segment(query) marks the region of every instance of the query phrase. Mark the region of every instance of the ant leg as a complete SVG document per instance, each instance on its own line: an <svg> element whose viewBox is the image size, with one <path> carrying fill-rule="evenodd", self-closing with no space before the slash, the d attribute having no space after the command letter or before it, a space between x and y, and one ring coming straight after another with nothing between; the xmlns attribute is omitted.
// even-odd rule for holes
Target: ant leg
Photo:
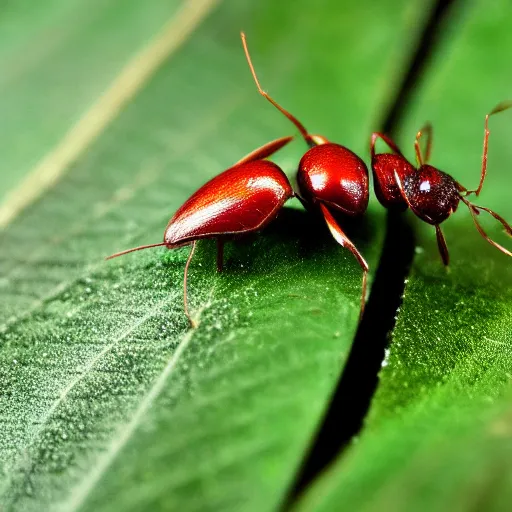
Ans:
<svg viewBox="0 0 512 512"><path fill-rule="evenodd" d="M436 232L437 242L440 254L444 265L447 266L449 265L449 254L445 238L439 225L437 223L435 226Z"/></svg>
<svg viewBox="0 0 512 512"><path fill-rule="evenodd" d="M371 142L370 149L372 161L375 156L375 148L376 140L379 138L383 140L393 152L401 156L403 156L400 150L397 145L393 141L393 140L386 135L378 132L373 132L371 138Z"/></svg>
<svg viewBox="0 0 512 512"><path fill-rule="evenodd" d="M398 187L401 195L404 200L409 208L417 215L418 215L413 205L411 204L403 186L403 184L396 170L395 169L394 174L395 180Z"/></svg>
<svg viewBox="0 0 512 512"><path fill-rule="evenodd" d="M234 164L233 167L238 166L245 163L264 159L270 156L279 150L290 142L293 138L293 136L287 136L272 141L256 149L245 156Z"/></svg>
<svg viewBox="0 0 512 512"><path fill-rule="evenodd" d="M432 125L429 123L427 123L417 132L414 146L415 146L416 157L418 162L420 166L427 163L430 157L431 152L432 140ZM424 132L426 133L427 139L426 148L424 157L422 157L421 150L419 142Z"/></svg>
<svg viewBox="0 0 512 512"><path fill-rule="evenodd" d="M489 243L508 256L512 256L512 252L507 249L490 238L483 229L476 218L479 213L479 209L487 212L500 222L504 227L508 235L512 237L512 227L500 216L493 211L487 208L478 206L471 203L463 197L460 198L467 206L470 212L476 227L480 235Z"/></svg>
<svg viewBox="0 0 512 512"><path fill-rule="evenodd" d="M367 263L355 246L341 229L326 206L320 203L320 207L325 220L330 231L334 239L343 247L345 247L350 250L357 260L363 271L361 300L359 320L363 319L362 318L365 306L367 285L367 277L369 268Z"/></svg>
<svg viewBox="0 0 512 512"><path fill-rule="evenodd" d="M504 218L499 215L495 212L488 208L475 205L471 205L476 209L485 211L488 213L501 223L505 229L506 233L510 236L512 236L512 226L507 223Z"/></svg>
<svg viewBox="0 0 512 512"><path fill-rule="evenodd" d="M184 277L184 306L185 314L189 321L192 328L196 328L197 326L196 322L192 318L190 314L188 309L187 292L187 283L188 271L191 260L195 250L197 241L195 239L192 243L192 247L190 252L185 266Z"/></svg>
<svg viewBox="0 0 512 512"><path fill-rule="evenodd" d="M224 245L224 241L219 238L217 240L217 271L222 273L223 269L223 263Z"/></svg>
<svg viewBox="0 0 512 512"><path fill-rule="evenodd" d="M486 176L487 168L488 142L490 132L488 126L489 117L494 114L499 113L512 107L512 100L500 102L485 118L482 160L481 175L479 184L476 190L467 191L467 195L474 193L477 197L480 193Z"/></svg>

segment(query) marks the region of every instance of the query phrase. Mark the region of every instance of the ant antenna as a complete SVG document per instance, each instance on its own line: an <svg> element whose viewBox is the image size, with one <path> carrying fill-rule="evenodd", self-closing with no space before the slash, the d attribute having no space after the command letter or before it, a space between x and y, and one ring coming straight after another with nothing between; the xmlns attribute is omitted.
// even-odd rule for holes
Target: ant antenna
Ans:
<svg viewBox="0 0 512 512"><path fill-rule="evenodd" d="M492 109L485 117L483 147L482 160L481 175L479 184L476 190L467 191L466 196L474 193L477 197L479 195L482 189L485 178L486 177L487 169L488 141L490 132L488 127L489 121L489 117L493 115L504 111L512 107L512 100L507 100L502 102L501 102Z"/></svg>
<svg viewBox="0 0 512 512"><path fill-rule="evenodd" d="M489 243L508 256L512 256L512 252L507 249L491 239L485 232L476 218L480 214L479 210L484 211L488 213L501 223L504 227L506 232L509 236L512 236L512 228L503 218L493 211L485 207L478 206L473 204L463 197L461 195L461 200L466 204L471 214L476 227L481 236Z"/></svg>
<svg viewBox="0 0 512 512"><path fill-rule="evenodd" d="M299 120L289 112L282 107L262 89L256 74L249 52L246 40L246 36L244 32L241 32L241 38L246 58L252 75L257 87L259 93L264 97L293 123L298 129L306 142L309 144L314 140Z"/></svg>
<svg viewBox="0 0 512 512"><path fill-rule="evenodd" d="M419 165L421 166L427 163L430 157L432 144L432 126L430 122L428 122L417 132L415 140L415 147L416 157ZM420 145L420 139L424 133L426 133L427 139L425 151L425 155L422 156Z"/></svg>
<svg viewBox="0 0 512 512"><path fill-rule="evenodd" d="M129 253L133 252L150 248L162 246L167 245L165 244L167 243L163 242L161 243L146 245L141 246L125 250L111 255L105 258L105 260L109 260Z"/></svg>

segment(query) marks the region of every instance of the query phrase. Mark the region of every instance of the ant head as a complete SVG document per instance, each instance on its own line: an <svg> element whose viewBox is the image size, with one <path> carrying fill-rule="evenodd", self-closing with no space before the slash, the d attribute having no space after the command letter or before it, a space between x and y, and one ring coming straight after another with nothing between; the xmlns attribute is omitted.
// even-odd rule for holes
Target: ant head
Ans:
<svg viewBox="0 0 512 512"><path fill-rule="evenodd" d="M348 215L355 216L363 214L367 207L369 197L368 186L368 170L365 164L355 153L340 145L333 143L325 143L311 147L304 155L299 164L297 179L301 197L308 203L322 202Z"/></svg>
<svg viewBox="0 0 512 512"><path fill-rule="evenodd" d="M457 182L449 175L430 165L424 164L416 171L404 176L401 180L403 184L403 194L409 206L417 216L426 222L433 225L437 225L444 221L456 210L461 199Z"/></svg>

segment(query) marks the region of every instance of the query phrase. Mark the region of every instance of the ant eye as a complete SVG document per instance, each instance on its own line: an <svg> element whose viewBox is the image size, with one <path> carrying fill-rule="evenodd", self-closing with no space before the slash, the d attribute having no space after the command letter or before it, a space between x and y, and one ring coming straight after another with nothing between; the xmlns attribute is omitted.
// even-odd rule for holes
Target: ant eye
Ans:
<svg viewBox="0 0 512 512"><path fill-rule="evenodd" d="M431 187L430 186L430 182L428 181L423 181L420 185L419 190L422 192L429 192Z"/></svg>

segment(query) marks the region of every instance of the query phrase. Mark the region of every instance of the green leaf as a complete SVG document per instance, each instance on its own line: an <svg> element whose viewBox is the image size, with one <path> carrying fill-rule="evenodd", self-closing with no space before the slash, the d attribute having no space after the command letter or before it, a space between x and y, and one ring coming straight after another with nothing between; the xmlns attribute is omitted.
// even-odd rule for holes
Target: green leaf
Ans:
<svg viewBox="0 0 512 512"><path fill-rule="evenodd" d="M509 510L511 499L512 432L511 428L512 368L512 270L510 259L483 241L474 227L467 209L463 205L443 226L453 262L448 273L441 267L433 227L415 223L420 233L415 260L387 357L380 375L380 384L362 435L346 455L333 466L302 502L301 510L401 510L430 511ZM508 1L474 2L466 12L456 11L448 26L449 31L431 65L429 75L414 104L401 132L402 143L412 158L412 144L405 145L427 118L433 122L435 133L432 161L470 189L477 186L480 172L484 115L500 101L510 97L511 70L503 61L503 49L512 46L510 27L512 20ZM512 217L510 198L510 178L512 113L508 111L490 118L489 159L488 175L482 194L475 203L493 208L510 221ZM510 248L510 242L499 225L491 220L482 218L490 237Z"/></svg>
<svg viewBox="0 0 512 512"><path fill-rule="evenodd" d="M65 134L93 104L112 81L118 76L125 64L161 26L162 20L170 17L179 8L179 2L150 2L151 8L136 0L114 0L107 2L99 0L50 0L43 3L12 2L2 8L0 23L0 88L2 99L0 103L0 151L3 171L0 175L0 198L21 181L25 174L40 162L48 151L58 144Z"/></svg>
<svg viewBox="0 0 512 512"><path fill-rule="evenodd" d="M126 247L160 240L168 218L197 187L255 147L292 131L291 125L257 95L240 48L238 29L246 29L262 83L308 125L364 155L369 133L391 98L409 54L406 42L416 38L429 2L418 9L404 0L365 1L341 8L335 0L316 3L313 13L309 2L225 2L194 31L188 17L213 7L213 2L197 0L186 2L169 34L181 34L153 76L149 75L95 139L79 139L65 165L50 159L58 180L52 188L17 190L33 201L3 230L0 267L3 304L1 309L0 404L2 415L0 505L7 510L102 509L272 510L283 500L321 418L344 363L357 323L361 272L353 258L333 242L320 220L290 207L259 237L229 244L225 274L214 273L215 247L202 242L190 271L190 302L200 328L190 331L183 313L182 276L187 250L137 253L116 262L102 262L102 256ZM374 269L382 239L382 210L373 203L367 221L358 228L355 241ZM299 142L275 158L292 175L305 146ZM148 1L143 6L161 16L162 4ZM63 94L68 102L75 91L69 85ZM118 28L128 40L129 23ZM49 145L38 140L38 149Z"/></svg>

